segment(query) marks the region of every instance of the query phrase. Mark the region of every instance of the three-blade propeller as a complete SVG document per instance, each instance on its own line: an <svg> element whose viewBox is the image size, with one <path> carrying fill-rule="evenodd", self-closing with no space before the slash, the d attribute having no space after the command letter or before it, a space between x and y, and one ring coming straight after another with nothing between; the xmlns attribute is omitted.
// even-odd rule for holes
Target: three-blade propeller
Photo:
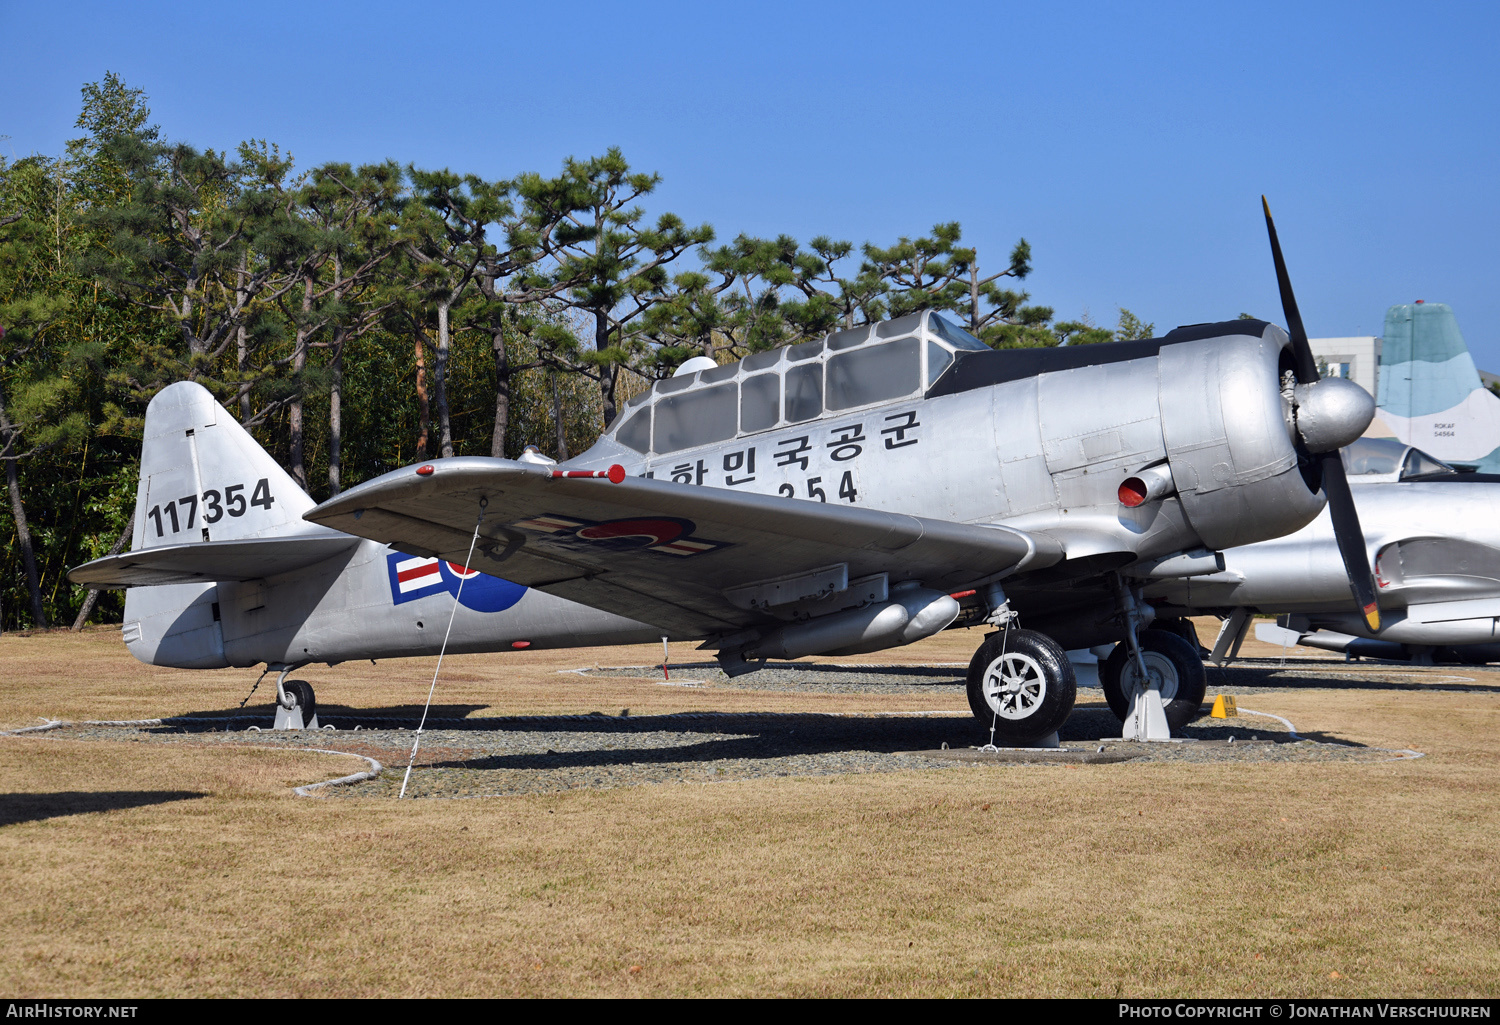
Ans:
<svg viewBox="0 0 1500 1025"><path fill-rule="evenodd" d="M1380 618L1375 580L1369 561L1365 542L1339 450L1335 448L1321 453L1306 452L1307 458L1320 461L1322 483L1328 502L1335 536L1353 595L1372 632L1380 629ZM1262 196L1263 207L1278 280L1279 290L1295 363L1295 375L1299 385L1313 385L1319 381L1319 374L1295 298L1268 203Z"/></svg>

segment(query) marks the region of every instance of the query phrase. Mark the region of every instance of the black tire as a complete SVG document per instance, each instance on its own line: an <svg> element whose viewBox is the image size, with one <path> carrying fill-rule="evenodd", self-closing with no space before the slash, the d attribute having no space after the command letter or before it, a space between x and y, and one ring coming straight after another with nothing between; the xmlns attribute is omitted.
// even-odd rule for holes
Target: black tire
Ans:
<svg viewBox="0 0 1500 1025"><path fill-rule="evenodd" d="M1030 630L1015 630L989 635L969 663L967 691L972 712L987 731L993 723L995 740L1010 745L1028 744L1043 739L1060 728L1070 715L1076 696L1076 677L1065 651L1048 636Z"/></svg>
<svg viewBox="0 0 1500 1025"><path fill-rule="evenodd" d="M1160 630L1177 635L1189 643L1199 654L1200 659L1205 658L1211 653L1201 642L1197 633L1195 625L1189 619L1181 618L1159 619L1152 624L1151 630Z"/></svg>
<svg viewBox="0 0 1500 1025"><path fill-rule="evenodd" d="M1206 690L1206 673L1201 659L1191 644L1178 635L1152 628L1141 633L1139 639L1148 672L1161 674L1161 690L1168 726L1175 731L1199 717ZM1132 690L1139 674L1126 642L1120 642L1100 667L1100 683L1111 712L1123 722L1129 712L1129 698L1121 677L1127 677Z"/></svg>
<svg viewBox="0 0 1500 1025"><path fill-rule="evenodd" d="M310 724L313 717L316 713L316 702L314 690L307 681L297 680L284 682L283 689L301 711L304 725Z"/></svg>

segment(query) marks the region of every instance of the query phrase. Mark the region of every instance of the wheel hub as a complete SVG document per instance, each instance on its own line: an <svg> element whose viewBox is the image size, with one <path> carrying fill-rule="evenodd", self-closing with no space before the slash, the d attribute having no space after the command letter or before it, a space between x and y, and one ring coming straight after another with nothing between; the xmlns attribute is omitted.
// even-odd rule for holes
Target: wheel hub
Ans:
<svg viewBox="0 0 1500 1025"><path fill-rule="evenodd" d="M1022 720L1034 714L1045 699L1047 690L1046 678L1041 666L1033 658L1021 653L1008 653L991 663L986 672L983 684L984 695L990 707L998 716L1010 720Z"/></svg>
<svg viewBox="0 0 1500 1025"><path fill-rule="evenodd" d="M1149 681L1159 689L1163 701L1172 701L1176 696L1179 682L1175 667L1168 658L1159 653L1151 651L1143 651L1142 656L1145 663ZM1142 682L1139 669L1133 658L1127 660L1121 674L1123 687L1127 694L1141 688Z"/></svg>

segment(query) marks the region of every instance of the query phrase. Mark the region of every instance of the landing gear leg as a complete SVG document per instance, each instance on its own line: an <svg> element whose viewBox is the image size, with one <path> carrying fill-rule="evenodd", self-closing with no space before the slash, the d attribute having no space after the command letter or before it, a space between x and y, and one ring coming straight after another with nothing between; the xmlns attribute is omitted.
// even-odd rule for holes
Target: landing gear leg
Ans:
<svg viewBox="0 0 1500 1025"><path fill-rule="evenodd" d="M1129 705L1124 719L1123 740L1163 741L1172 739L1161 694L1161 676L1150 672L1140 646L1137 633L1154 619L1154 611L1126 586L1117 573L1114 578L1116 595L1126 632L1125 644L1128 652L1126 659L1130 663L1136 685L1128 691Z"/></svg>
<svg viewBox="0 0 1500 1025"><path fill-rule="evenodd" d="M280 669L277 681L277 702L274 728L278 730L289 729L320 729L316 712L316 702L314 690L306 681L299 680L287 681L286 676L297 667L293 665L273 666L267 668Z"/></svg>

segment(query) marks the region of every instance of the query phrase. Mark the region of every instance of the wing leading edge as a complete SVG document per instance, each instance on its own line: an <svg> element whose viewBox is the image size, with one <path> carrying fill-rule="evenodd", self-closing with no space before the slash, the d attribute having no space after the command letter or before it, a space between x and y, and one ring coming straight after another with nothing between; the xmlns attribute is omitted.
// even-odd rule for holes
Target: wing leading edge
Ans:
<svg viewBox="0 0 1500 1025"><path fill-rule="evenodd" d="M955 591L1017 570L1047 566L1062 559L1062 547L1052 538L1002 527L962 524L861 507L826 504L646 479L572 478L507 460L465 457L434 461L425 475L409 467L365 483L306 513L309 521L391 545L398 550L463 563L484 503L473 567L577 602L656 625L679 636L713 636L812 612L807 603L854 589L863 580L886 573L891 584L911 579L938 590Z"/></svg>

